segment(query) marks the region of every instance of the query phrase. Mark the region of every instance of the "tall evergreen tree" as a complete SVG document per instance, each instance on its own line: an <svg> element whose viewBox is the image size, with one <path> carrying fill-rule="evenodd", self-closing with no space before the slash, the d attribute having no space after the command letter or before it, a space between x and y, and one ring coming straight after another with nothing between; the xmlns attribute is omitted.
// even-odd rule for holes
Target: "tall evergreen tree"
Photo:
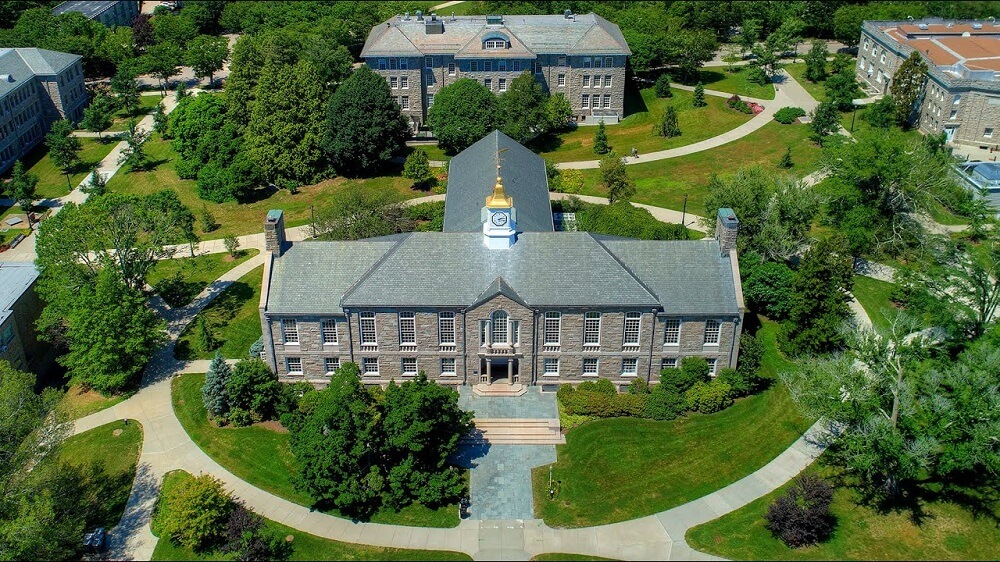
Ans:
<svg viewBox="0 0 1000 562"><path fill-rule="evenodd" d="M232 374L232 369L222 356L220 352L216 352L207 372L204 384L201 390L204 404L209 415L215 418L225 416L229 410L227 386Z"/></svg>
<svg viewBox="0 0 1000 562"><path fill-rule="evenodd" d="M169 138L168 133L168 117L164 110L163 104L159 103L156 109L153 117L154 127L153 126L154 131L158 133L164 138Z"/></svg>
<svg viewBox="0 0 1000 562"><path fill-rule="evenodd" d="M826 58L828 54L826 42L818 40L812 43L812 46L805 58L806 67L805 78L809 81L814 83L819 82L825 79L827 75L826 68Z"/></svg>
<svg viewBox="0 0 1000 562"><path fill-rule="evenodd" d="M694 89L692 103L693 107L703 107L707 105L705 100L704 87L702 83L698 82Z"/></svg>
<svg viewBox="0 0 1000 562"><path fill-rule="evenodd" d="M612 147L608 144L608 140L604 121L601 120L595 133L593 150L595 154L606 154L610 152Z"/></svg>
<svg viewBox="0 0 1000 562"><path fill-rule="evenodd" d="M52 161L63 173L66 177L68 187L72 189L70 178L70 171L80 160L79 153L82 149L82 144L77 137L72 136L74 126L69 120L63 119L54 123L46 137L46 144L49 150L49 156Z"/></svg>
<svg viewBox="0 0 1000 562"><path fill-rule="evenodd" d="M841 348L845 342L841 326L849 316L848 295L853 285L853 259L844 240L839 236L818 241L806 253L793 284L794 293L790 319L786 334L795 351L802 353L825 353Z"/></svg>
<svg viewBox="0 0 1000 562"><path fill-rule="evenodd" d="M895 106L895 120L898 125L904 127L909 126L916 109L916 105L927 78L927 66L918 51L914 51L907 60L902 63L893 76L890 88L890 93Z"/></svg>
<svg viewBox="0 0 1000 562"><path fill-rule="evenodd" d="M654 133L660 136L670 138L679 136L681 133L678 122L676 109L672 106L667 106L661 119L658 123L654 124Z"/></svg>

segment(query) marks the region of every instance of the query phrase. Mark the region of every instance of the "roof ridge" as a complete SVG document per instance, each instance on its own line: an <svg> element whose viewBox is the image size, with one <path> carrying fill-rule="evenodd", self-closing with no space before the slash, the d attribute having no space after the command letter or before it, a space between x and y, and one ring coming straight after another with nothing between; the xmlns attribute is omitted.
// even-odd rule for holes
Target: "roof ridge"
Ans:
<svg viewBox="0 0 1000 562"><path fill-rule="evenodd" d="M584 234L589 237L601 248L618 263L620 267L624 270L654 299L662 306L665 306L659 295L655 292L628 266L612 251L599 240L590 232L585 232Z"/></svg>
<svg viewBox="0 0 1000 562"><path fill-rule="evenodd" d="M378 268L386 261L389 256L397 251L402 244L408 240L412 236L413 232L411 232L397 242L389 249L377 260L372 265L363 275L344 292L339 301L339 305L344 309L344 301L364 282L371 277ZM342 241L346 243L351 241Z"/></svg>

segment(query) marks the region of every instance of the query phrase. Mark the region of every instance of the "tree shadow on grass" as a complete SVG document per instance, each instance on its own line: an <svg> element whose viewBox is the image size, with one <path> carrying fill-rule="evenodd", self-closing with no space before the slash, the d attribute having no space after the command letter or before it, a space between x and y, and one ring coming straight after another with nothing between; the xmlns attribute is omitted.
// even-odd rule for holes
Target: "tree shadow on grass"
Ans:
<svg viewBox="0 0 1000 562"><path fill-rule="evenodd" d="M638 86L634 81L627 81L624 96L624 119L636 113L644 113L649 111L644 99Z"/></svg>
<svg viewBox="0 0 1000 562"><path fill-rule="evenodd" d="M715 70L707 70L701 69L696 76L682 78L678 78L679 82L685 85L694 86L700 81L703 85L707 87L714 83L724 80L726 76L724 72Z"/></svg>
<svg viewBox="0 0 1000 562"><path fill-rule="evenodd" d="M248 283L237 281L232 283L212 300L197 316L205 316L205 328L217 335L225 330L228 325L236 316L245 304L254 298L254 289ZM195 348L189 340L179 338L174 347L174 358L182 360L196 359L199 351L203 352L212 351ZM180 336L183 338L199 324L196 315L186 326ZM216 339L219 346L223 345L227 339L224 334ZM208 289L212 290L216 283L209 284Z"/></svg>

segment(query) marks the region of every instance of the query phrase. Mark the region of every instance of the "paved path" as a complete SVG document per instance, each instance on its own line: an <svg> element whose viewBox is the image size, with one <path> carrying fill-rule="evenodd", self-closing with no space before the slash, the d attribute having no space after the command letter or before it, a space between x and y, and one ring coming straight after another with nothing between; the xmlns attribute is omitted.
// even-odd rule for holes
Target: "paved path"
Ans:
<svg viewBox="0 0 1000 562"><path fill-rule="evenodd" d="M532 479L532 468L555 463L557 458L555 445L492 445L487 443L479 445L465 445L455 462L459 465L470 469L470 517L475 520L487 521L498 520L529 520L534 518ZM519 398L508 398L515 401Z"/></svg>

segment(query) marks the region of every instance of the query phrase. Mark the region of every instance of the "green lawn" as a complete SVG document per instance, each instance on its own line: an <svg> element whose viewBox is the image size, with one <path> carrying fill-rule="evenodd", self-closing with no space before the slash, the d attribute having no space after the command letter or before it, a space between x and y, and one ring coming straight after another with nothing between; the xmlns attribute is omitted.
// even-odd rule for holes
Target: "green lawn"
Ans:
<svg viewBox="0 0 1000 562"><path fill-rule="evenodd" d="M535 556L530 560L535 561L551 561L555 562L566 561L592 561L615 560L613 559L596 556L564 553L547 553Z"/></svg>
<svg viewBox="0 0 1000 562"><path fill-rule="evenodd" d="M183 375L172 380L172 398L175 412L182 425L195 443L212 458L235 475L260 488L301 505L311 506L312 502L307 494L295 490L293 480L298 470L290 447L288 434L260 426L241 428L218 428L209 422L202 401L200 389L204 381L204 375ZM397 512L386 509L373 516L372 522L403 525L437 527L452 527L458 525L458 506L451 505L432 510L419 505L413 505ZM338 515L334 510L331 515Z"/></svg>
<svg viewBox="0 0 1000 562"><path fill-rule="evenodd" d="M221 228L206 234L196 223L196 233L203 238L221 238L231 234L238 235L262 232L264 217L269 209L283 209L286 225L290 227L310 223L310 206L314 205L317 210L327 204L335 193L351 186L362 184L381 189L393 190L408 198L424 196L430 193L411 189L412 181L400 176L401 167L386 166L385 176L356 180L350 180L340 177L300 188L294 196L287 190L270 191L265 188L258 189L250 200L241 203L231 202L217 204L198 199L195 180L179 180L174 167L178 156L169 143L155 133L147 145L147 152L156 166L150 171L128 173L123 169L108 182L109 191L136 194L147 194L164 189L174 190L183 204L196 213L204 207L208 208Z"/></svg>
<svg viewBox="0 0 1000 562"><path fill-rule="evenodd" d="M644 110L631 114L618 124L606 126L609 143L618 154L628 154L633 147L638 149L640 156L647 153L695 143L729 131L750 120L750 116L725 107L725 99L713 96L706 96L707 107L697 108L692 107L693 93L675 88L673 98L657 98L652 87L641 91L641 104L635 104ZM600 159L593 151L593 142L597 127L585 126L561 134L550 144L559 145L540 153L547 159L554 162L563 162ZM667 138L660 137L652 133L653 124L659 121L668 105L674 106L678 114L678 124L682 133L679 137Z"/></svg>
<svg viewBox="0 0 1000 562"><path fill-rule="evenodd" d="M769 505L787 489L788 485L720 518L689 530L686 539L690 546L704 552L736 560L955 560L996 559L1000 537L996 508L978 517L957 505L941 501L930 501L920 505L925 513L918 524L908 511L883 514L855 503L855 493L845 488L836 488L831 510L837 521L830 540L819 545L795 549L790 548L766 530L764 516ZM823 475L831 470L821 465L822 460L806 469L807 473Z"/></svg>
<svg viewBox="0 0 1000 562"><path fill-rule="evenodd" d="M93 390L85 390L79 385L70 385L57 405L57 412L68 420L75 420L108 408L113 406L128 398L131 394L117 395L106 397Z"/></svg>
<svg viewBox="0 0 1000 562"><path fill-rule="evenodd" d="M147 281L164 299L170 306L175 308L188 304L206 287L226 272L259 253L258 249L250 248L237 251L235 259L227 253L201 255L193 258L187 257L158 261L147 277Z"/></svg>
<svg viewBox="0 0 1000 562"><path fill-rule="evenodd" d="M806 65L803 61L802 63L791 63L783 65L784 70L789 74L814 98L820 102L825 101L826 97L825 92L825 81L822 81L814 83L809 81L805 78ZM829 62L827 65L829 72Z"/></svg>
<svg viewBox="0 0 1000 562"><path fill-rule="evenodd" d="M341 542L322 538L294 529L265 518L265 525L279 536L286 537L291 536L293 550L290 560L318 560L325 561L348 560L420 560L471 560L463 553L444 551L410 550L378 547ZM206 555L173 544L168 540L159 540L152 556L152 560L222 560L226 558L216 552ZM161 491L161 496L174 487L182 484L193 477L188 472L174 471L166 474ZM161 514L156 513L152 522L153 529L157 529L157 519Z"/></svg>
<svg viewBox="0 0 1000 562"><path fill-rule="evenodd" d="M120 131L124 130L126 124L129 119L135 119L139 120L146 115L153 112L163 98L160 95L152 96L143 95L139 97L139 104L136 110L130 114L124 110L121 111L115 115L112 126L108 130L112 132Z"/></svg>
<svg viewBox="0 0 1000 562"><path fill-rule="evenodd" d="M894 284L863 276L855 275L854 282L853 294L868 314L874 326L884 330L888 330L892 319L898 309L892 303L890 295L895 286Z"/></svg>
<svg viewBox="0 0 1000 562"><path fill-rule="evenodd" d="M221 345L218 349L226 358L247 358L249 348L262 334L258 308L262 283L263 266L254 269L229 286L197 315L204 317L215 338ZM211 359L217 350L204 350L200 348L193 328L198 324L197 320L190 323L187 330L182 333L175 346L175 356L180 359Z"/></svg>
<svg viewBox="0 0 1000 562"><path fill-rule="evenodd" d="M48 149L43 142L36 147L22 159L25 166L39 178L36 190L38 199L55 198L69 194L70 189L67 184L67 177L55 165L48 156ZM93 167L107 156L117 143L111 140L101 143L98 139L80 138L82 149L79 153L80 160L71 170L69 182L74 189L91 171ZM12 172L8 171L3 177L8 178Z"/></svg>
<svg viewBox="0 0 1000 562"><path fill-rule="evenodd" d="M554 464L553 477L561 482L559 494L551 501L547 496L548 465L533 470L535 514L552 527L578 527L618 522L653 514L698 498L738 480L765 465L797 439L813 423L799 413L786 389L777 383L761 394L740 400L724 411L709 415L693 413L669 422L625 418L607 419L587 423L568 432L566 445L557 446L558 461ZM767 321L758 333L766 348L765 372L772 376L787 364L778 354L775 343L776 324Z"/></svg>
<svg viewBox="0 0 1000 562"><path fill-rule="evenodd" d="M720 66L719 68L703 69L699 71L700 79L704 87L708 89L737 94L743 96L769 100L775 99L774 87L770 84L762 85L748 81L749 69L745 67L738 67L736 72L731 73Z"/></svg>
<svg viewBox="0 0 1000 562"><path fill-rule="evenodd" d="M84 467L94 464L100 465L104 476L95 484L96 489L91 491L95 498L101 498L99 505L100 525L110 529L118 523L123 514L136 472L136 468L142 444L143 433L141 425L134 420L129 420L127 427L120 421L110 423L68 438L62 445L58 453L58 462Z"/></svg>
<svg viewBox="0 0 1000 562"><path fill-rule="evenodd" d="M632 201L678 210L682 209L686 194L688 198L687 210L691 213L703 215L707 212L704 207L708 184L712 174L731 172L738 167L758 163L775 170L779 170L777 165L787 147L791 147L794 166L788 172L800 178L816 170L819 164L820 148L809 140L810 131L807 125L783 125L776 122L771 122L749 135L719 147L675 158L627 166L628 173L636 182L637 192ZM599 169L583 170L585 182L582 194L607 197L606 191L598 185Z"/></svg>

